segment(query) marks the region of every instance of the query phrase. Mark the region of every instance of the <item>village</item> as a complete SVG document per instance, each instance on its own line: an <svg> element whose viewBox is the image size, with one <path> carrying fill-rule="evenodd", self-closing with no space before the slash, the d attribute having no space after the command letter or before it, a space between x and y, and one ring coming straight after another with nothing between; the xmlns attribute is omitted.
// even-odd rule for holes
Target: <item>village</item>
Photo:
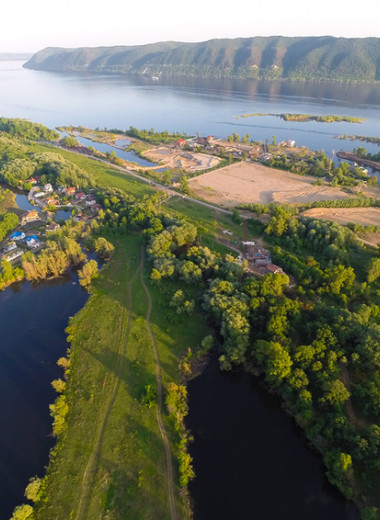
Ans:
<svg viewBox="0 0 380 520"><path fill-rule="evenodd" d="M57 231L63 221L71 217L77 222L82 221L91 221L98 213L102 206L97 203L95 194L90 191L86 193L69 186L59 186L55 188L51 183L42 184L40 176L36 176L27 180L33 185L27 197L29 204L37 208L27 210L21 215L20 223L10 236L0 244L0 259L15 263L20 260L22 255L28 251L36 253L42 249L50 233Z"/></svg>

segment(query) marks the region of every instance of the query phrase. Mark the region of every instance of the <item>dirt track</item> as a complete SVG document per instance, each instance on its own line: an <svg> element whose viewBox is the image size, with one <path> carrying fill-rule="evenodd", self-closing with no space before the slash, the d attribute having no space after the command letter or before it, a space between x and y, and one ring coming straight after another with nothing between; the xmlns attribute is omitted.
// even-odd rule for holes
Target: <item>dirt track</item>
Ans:
<svg viewBox="0 0 380 520"><path fill-rule="evenodd" d="M328 220L331 220L339 224L344 225L351 222L366 226L371 225L380 226L380 208L365 207L367 208L315 208L307 210L301 214L304 216Z"/></svg>
<svg viewBox="0 0 380 520"><path fill-rule="evenodd" d="M346 193L339 188L334 188L326 185L320 186L312 186L316 179L310 176L302 176L264 166L256 163L240 162L202 175L190 180L190 186L192 191L207 201L228 206L232 206L242 203L258 202L262 203L277 202L286 203L309 202L318 200L341 199L355 196Z"/></svg>

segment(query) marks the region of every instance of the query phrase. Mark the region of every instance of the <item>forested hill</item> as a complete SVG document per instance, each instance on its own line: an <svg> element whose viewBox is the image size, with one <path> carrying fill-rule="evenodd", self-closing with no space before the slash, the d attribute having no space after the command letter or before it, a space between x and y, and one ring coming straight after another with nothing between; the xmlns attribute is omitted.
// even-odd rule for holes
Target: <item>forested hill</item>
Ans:
<svg viewBox="0 0 380 520"><path fill-rule="evenodd" d="M36 53L24 66L27 68L56 71L88 71L119 73L125 74L130 73L161 76L230 77L276 79L295 79L372 82L380 80L380 38L351 39L330 37L288 37L274 36L233 39L217 39L199 43L166 42L136 46L126 46L68 49L60 48L47 48Z"/></svg>

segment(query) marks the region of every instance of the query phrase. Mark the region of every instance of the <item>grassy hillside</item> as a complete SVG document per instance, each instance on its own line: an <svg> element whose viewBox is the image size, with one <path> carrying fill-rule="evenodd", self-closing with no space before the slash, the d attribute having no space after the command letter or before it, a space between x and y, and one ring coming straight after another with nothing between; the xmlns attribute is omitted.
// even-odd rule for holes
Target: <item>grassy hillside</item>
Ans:
<svg viewBox="0 0 380 520"><path fill-rule="evenodd" d="M24 66L28 68L44 70L112 72L125 74L130 73L171 76L228 77L349 81L376 81L380 79L380 38L351 39L330 37L290 37L274 36L262 37L212 40L199 43L165 42L139 46L125 46L71 49L55 48L47 48L36 53Z"/></svg>

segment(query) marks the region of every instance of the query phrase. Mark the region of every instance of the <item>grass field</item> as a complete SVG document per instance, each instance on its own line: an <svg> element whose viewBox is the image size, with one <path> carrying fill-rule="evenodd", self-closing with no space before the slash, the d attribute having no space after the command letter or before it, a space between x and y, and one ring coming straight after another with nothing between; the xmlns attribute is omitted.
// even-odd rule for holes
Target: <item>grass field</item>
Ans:
<svg viewBox="0 0 380 520"><path fill-rule="evenodd" d="M30 151L56 153L61 155L66 159L71 161L79 167L93 175L97 185L101 188L117 188L138 197L151 194L155 191L148 184L134 178L126 173L125 174L110 165L95 160L82 155L58 148L48 146L33 144Z"/></svg>
<svg viewBox="0 0 380 520"><path fill-rule="evenodd" d="M141 261L141 239L134 234L119 238L109 237L116 246L116 254L112 262L104 267L87 304L72 320L70 325L72 366L67 385L67 398L70 409L67 430L59 442L48 471L47 502L41 504L36 513L37 520L149 519L162 520L173 518L169 511L166 461L163 442L157 423L157 403L150 408L141 404L141 397L147 384L156 388L156 362L151 339L148 332L146 317L148 299L141 280L143 275L153 303L150 325L157 344L161 365L163 388L171 381L178 381L178 355L189 347L196 348L208 332L200 315L196 313L179 323L170 322L165 311L174 292L178 287L175 282L165 283L165 287L155 286L149 280L149 271ZM175 478L174 486L175 504L179 519L186 518L186 507L179 493L174 445L177 440L164 408L162 416L170 442Z"/></svg>
<svg viewBox="0 0 380 520"><path fill-rule="evenodd" d="M240 247L241 240L246 239L248 240L254 238L252 232L241 224L237 224L232 220L232 216L221 211L215 210L180 197L172 197L163 204L172 214L180 216L185 216L187 220L197 227L200 240L202 245L207 247L222 254L233 253L236 257L236 252L233 248ZM223 230L229 231L233 235L223 234Z"/></svg>

